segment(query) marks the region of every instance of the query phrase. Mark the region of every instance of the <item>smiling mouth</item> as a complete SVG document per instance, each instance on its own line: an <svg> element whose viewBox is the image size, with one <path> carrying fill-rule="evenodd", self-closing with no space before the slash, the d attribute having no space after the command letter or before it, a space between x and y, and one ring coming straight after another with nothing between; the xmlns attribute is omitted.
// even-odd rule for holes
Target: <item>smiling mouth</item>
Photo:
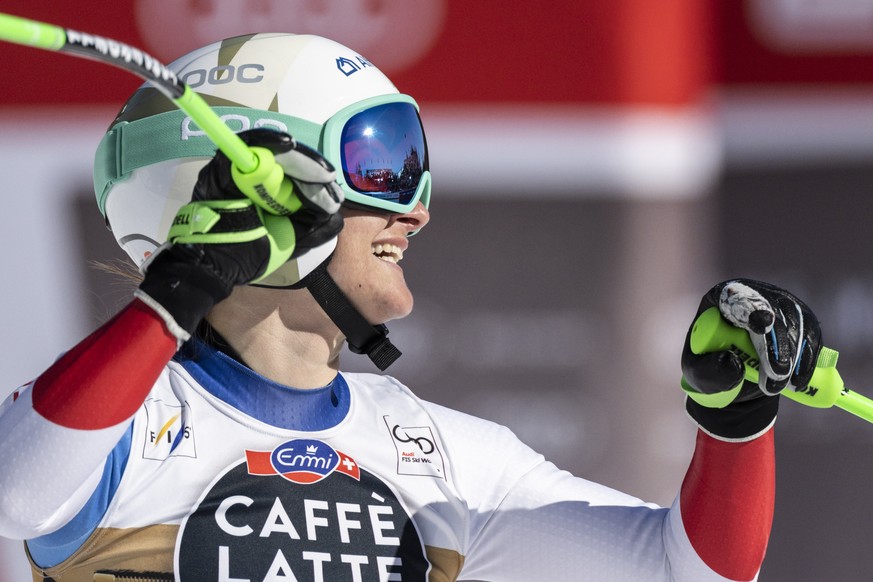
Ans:
<svg viewBox="0 0 873 582"><path fill-rule="evenodd" d="M378 258L390 263L397 264L403 257L403 251L398 246L390 244L377 244L371 246L371 252Z"/></svg>

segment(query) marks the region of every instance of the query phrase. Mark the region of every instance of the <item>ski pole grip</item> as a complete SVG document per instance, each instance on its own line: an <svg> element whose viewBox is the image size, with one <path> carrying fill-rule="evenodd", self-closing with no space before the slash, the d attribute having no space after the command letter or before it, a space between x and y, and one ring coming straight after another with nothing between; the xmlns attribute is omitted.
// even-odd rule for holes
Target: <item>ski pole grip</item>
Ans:
<svg viewBox="0 0 873 582"><path fill-rule="evenodd" d="M755 349L747 332L728 323L721 315L717 307L711 307L702 313L694 323L690 336L690 348L696 354L721 351L730 351L740 357L744 364L746 380L757 383L759 376L758 369L760 362ZM809 385L800 391L785 390L781 394L802 404L817 408L833 407L844 391L844 383L836 367L838 356L838 351L826 347L822 347Z"/></svg>
<svg viewBox="0 0 873 582"><path fill-rule="evenodd" d="M284 174L284 170L275 160L273 153L266 148L254 146L249 148L255 157L257 162L255 168L249 172L244 172L234 164L231 168L232 177L236 186L259 206L270 214L281 215L289 215L300 209L302 204L295 192L291 180Z"/></svg>
<svg viewBox="0 0 873 582"><path fill-rule="evenodd" d="M64 28L7 14L0 14L0 39L8 41L13 43L55 51L60 50L66 42L66 34Z"/></svg>

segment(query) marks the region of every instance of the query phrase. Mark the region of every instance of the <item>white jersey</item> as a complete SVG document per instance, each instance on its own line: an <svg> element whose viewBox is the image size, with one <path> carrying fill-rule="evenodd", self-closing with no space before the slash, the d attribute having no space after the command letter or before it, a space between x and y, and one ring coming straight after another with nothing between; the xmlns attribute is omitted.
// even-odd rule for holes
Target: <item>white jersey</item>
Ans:
<svg viewBox="0 0 873 582"><path fill-rule="evenodd" d="M507 428L421 400L394 378L368 374L341 374L329 389L306 394L277 386L213 349L202 346L196 358L179 357L168 364L132 422L121 475L96 529L64 562L44 570L35 566L35 580L93 582L95 571L113 579L237 582L286 581L533 581L726 580L705 566L685 536L678 505L664 509L561 471L518 440Z"/></svg>

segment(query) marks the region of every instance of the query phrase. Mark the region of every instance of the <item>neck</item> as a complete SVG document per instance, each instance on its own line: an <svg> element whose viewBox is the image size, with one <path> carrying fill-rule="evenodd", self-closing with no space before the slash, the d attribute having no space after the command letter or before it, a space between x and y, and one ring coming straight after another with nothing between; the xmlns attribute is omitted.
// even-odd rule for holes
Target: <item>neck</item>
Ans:
<svg viewBox="0 0 873 582"><path fill-rule="evenodd" d="M301 389L313 389L325 386L336 376L344 337L317 304L307 290L272 289L246 286L236 288L231 296L214 307L207 320L247 365L256 372L277 383Z"/></svg>

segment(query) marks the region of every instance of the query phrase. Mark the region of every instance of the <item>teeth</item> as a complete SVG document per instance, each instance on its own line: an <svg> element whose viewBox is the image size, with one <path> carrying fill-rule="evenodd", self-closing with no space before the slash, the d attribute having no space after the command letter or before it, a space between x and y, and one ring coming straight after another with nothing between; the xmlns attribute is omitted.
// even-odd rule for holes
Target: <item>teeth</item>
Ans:
<svg viewBox="0 0 873 582"><path fill-rule="evenodd" d="M371 252L378 258L395 264L403 258L403 252L398 246L390 244L376 244L371 247Z"/></svg>

